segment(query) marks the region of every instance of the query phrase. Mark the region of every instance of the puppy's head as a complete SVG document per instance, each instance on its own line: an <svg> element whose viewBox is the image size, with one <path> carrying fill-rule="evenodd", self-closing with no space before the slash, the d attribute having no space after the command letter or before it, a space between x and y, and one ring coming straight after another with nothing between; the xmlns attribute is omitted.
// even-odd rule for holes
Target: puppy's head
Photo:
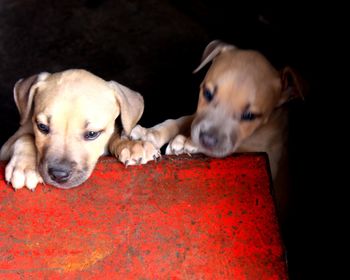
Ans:
<svg viewBox="0 0 350 280"><path fill-rule="evenodd" d="M107 82L84 70L68 70L63 72L53 74L43 73L31 77L27 79L18 81L15 86L14 93L16 103L21 116L21 124L32 123L37 151L38 170L46 183L65 189L77 186L84 182L90 175L99 157L106 152L108 142L115 128L115 120L120 114L122 125L127 135L141 117L143 110L143 99L139 94L113 81Z"/></svg>
<svg viewBox="0 0 350 280"><path fill-rule="evenodd" d="M211 61L213 61L200 87L200 92L196 116L192 124L191 137L195 144L200 147L201 152L214 157L223 157L235 151L245 139L249 138L257 129L268 122L274 110L290 99L300 94L300 89L295 75L291 69L287 68L280 73L268 62L264 56L255 51L237 49L236 47L219 41L212 41L204 51L202 62L194 72L198 71Z"/></svg>

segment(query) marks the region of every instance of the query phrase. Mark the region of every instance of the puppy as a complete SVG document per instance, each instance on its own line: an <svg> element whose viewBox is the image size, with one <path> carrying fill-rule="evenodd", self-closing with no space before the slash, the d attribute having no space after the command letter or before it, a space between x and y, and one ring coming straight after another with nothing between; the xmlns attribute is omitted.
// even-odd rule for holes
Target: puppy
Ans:
<svg viewBox="0 0 350 280"><path fill-rule="evenodd" d="M159 153L151 143L142 141L132 141L127 138L131 130L139 120L143 112L144 107L142 95L114 81L107 82L87 71L78 69L73 69L53 74L43 73L19 80L14 87L14 99L21 117L19 130L2 146L0 153L0 160L9 160L5 170L5 179L10 182L15 190L26 186L29 190L34 190L37 184L43 182L60 188L67 189L80 185L89 177L99 157L110 152L126 165L145 163L158 157ZM120 134L115 124L116 120L120 114L123 130Z"/></svg>
<svg viewBox="0 0 350 280"><path fill-rule="evenodd" d="M279 169L285 154L287 125L287 112L284 104L289 100L296 97L301 97L301 85L297 76L290 68L285 68L281 71L277 71L267 60L263 55L256 51L239 49L234 46L218 41L213 41L205 49L201 63L194 72L200 71L208 62L212 62L200 87L199 99L196 113L190 116L185 116L175 120L168 120L149 129L137 126L132 130L131 138L150 141L158 148L169 142L170 143L166 149L166 154L195 153L201 153L214 157L224 157L234 152L264 152L268 154L273 179L277 180Z"/></svg>

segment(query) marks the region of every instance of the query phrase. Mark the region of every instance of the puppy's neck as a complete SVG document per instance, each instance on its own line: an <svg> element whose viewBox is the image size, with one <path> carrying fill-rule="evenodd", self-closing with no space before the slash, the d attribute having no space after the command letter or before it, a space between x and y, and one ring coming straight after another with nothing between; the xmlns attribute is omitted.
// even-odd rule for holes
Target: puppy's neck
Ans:
<svg viewBox="0 0 350 280"><path fill-rule="evenodd" d="M271 165L271 171L273 179L276 176L278 164L280 161L285 147L287 143L287 134L288 112L286 108L284 106L274 109L271 115L268 122L264 124L260 127L249 137L243 141L237 150L237 152L265 152L268 154Z"/></svg>

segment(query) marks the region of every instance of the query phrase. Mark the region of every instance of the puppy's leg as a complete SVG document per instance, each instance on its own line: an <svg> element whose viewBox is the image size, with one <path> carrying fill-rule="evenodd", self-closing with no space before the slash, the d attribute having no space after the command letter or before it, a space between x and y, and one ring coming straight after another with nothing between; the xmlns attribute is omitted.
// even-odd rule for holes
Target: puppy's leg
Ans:
<svg viewBox="0 0 350 280"><path fill-rule="evenodd" d="M152 143L148 141L136 140L131 140L125 135L121 136L117 133L114 133L110 140L109 145L109 149L110 153L114 155L123 163L127 166L130 165L144 164L151 160L155 160L160 157L160 152Z"/></svg>
<svg viewBox="0 0 350 280"><path fill-rule="evenodd" d="M42 183L43 181L37 169L37 158L36 160L37 153L34 141L34 137L27 126L23 126L4 144L1 150L1 154L0 159L3 160L9 160L9 161L5 169L5 178L7 182L11 183L13 188L16 190L24 187L25 186L29 189L33 191L36 187L38 183Z"/></svg>
<svg viewBox="0 0 350 280"><path fill-rule="evenodd" d="M133 129L130 136L134 140L139 140L148 141L152 143L156 148L160 149L164 144L168 143L178 135L190 135L190 130L191 124L194 118L194 115L187 116L181 117L177 119L170 119L163 122L155 126L148 129L142 127L142 126L138 125Z"/></svg>

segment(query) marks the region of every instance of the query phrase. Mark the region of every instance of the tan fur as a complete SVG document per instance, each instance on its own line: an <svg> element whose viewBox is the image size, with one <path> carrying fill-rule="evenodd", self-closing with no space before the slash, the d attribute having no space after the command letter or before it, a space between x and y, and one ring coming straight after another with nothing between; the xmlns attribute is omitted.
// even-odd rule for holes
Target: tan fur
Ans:
<svg viewBox="0 0 350 280"><path fill-rule="evenodd" d="M176 120L168 120L154 127L147 129L137 125L130 135L134 139L141 139L151 141L158 149L170 141L165 153L169 154L192 153L203 153L209 156L218 157L223 157L235 152L264 152L268 154L271 166L272 178L277 178L285 146L287 118L287 111L282 105L290 99L301 95L301 88L294 72L287 67L281 72L277 71L267 60L263 55L256 51L238 49L234 46L218 41L212 41L204 52L202 63L194 72L198 71L208 63L213 61L201 85L196 113L190 116L185 116ZM243 120L242 115L248 111L254 114L257 118L250 120ZM204 94L206 88L215 95L211 101L205 98Z"/></svg>
<svg viewBox="0 0 350 280"><path fill-rule="evenodd" d="M116 118L120 115L125 135L129 135L131 130L141 117L143 110L143 99L141 95L113 81L108 82L84 70L74 69L52 74L42 73L16 83L14 90L14 96L21 118L21 125L19 129L2 147L0 155L1 160L9 160L6 170L6 180L10 182L15 189L25 186L33 190L40 181L62 188L70 188L82 184L90 175L99 157L109 151L126 164L133 164L144 163L159 156L158 152L152 144L141 141L130 141L127 136L121 136L115 125ZM95 139L88 139L84 136L89 132L100 133ZM49 133L43 133L39 128L39 124L49 127Z"/></svg>

